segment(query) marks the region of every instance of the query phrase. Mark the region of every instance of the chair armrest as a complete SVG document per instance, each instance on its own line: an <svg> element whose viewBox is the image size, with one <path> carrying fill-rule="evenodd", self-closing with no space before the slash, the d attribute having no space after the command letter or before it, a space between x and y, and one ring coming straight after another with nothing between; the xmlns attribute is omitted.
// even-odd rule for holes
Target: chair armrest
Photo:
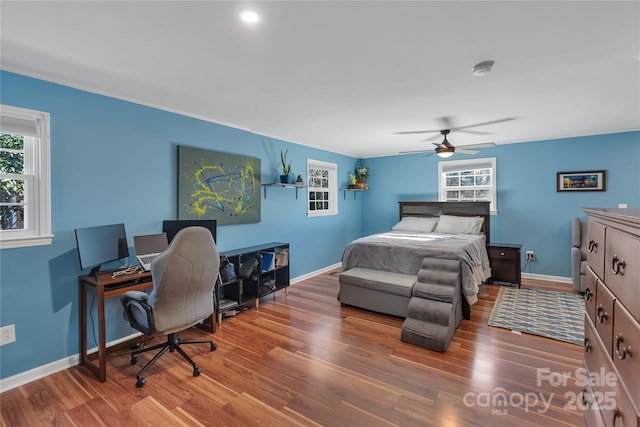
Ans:
<svg viewBox="0 0 640 427"><path fill-rule="evenodd" d="M121 302L124 308L123 317L129 322L131 326L145 334L150 335L154 329L153 312L153 308L146 303L148 296L145 292L137 291L129 291L122 295Z"/></svg>

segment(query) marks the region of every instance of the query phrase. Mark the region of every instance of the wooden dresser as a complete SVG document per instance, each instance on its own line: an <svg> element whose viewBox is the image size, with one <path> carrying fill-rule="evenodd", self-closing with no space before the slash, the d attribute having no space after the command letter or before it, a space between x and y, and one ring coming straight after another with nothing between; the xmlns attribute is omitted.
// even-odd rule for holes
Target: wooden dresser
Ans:
<svg viewBox="0 0 640 427"><path fill-rule="evenodd" d="M583 390L582 404L584 408L585 426L640 426L640 323L640 209L609 209L583 208L584 212L589 216L588 229L588 248L585 297L585 366L589 373L589 380Z"/></svg>

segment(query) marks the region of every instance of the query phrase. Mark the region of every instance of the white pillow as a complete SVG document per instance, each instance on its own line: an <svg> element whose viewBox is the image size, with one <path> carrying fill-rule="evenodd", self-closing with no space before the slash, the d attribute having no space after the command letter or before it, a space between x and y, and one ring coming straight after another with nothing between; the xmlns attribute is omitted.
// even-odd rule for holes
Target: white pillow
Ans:
<svg viewBox="0 0 640 427"><path fill-rule="evenodd" d="M438 222L438 218L432 217L403 217L400 222L393 226L391 230L398 231L407 231L428 233L433 231L434 228Z"/></svg>
<svg viewBox="0 0 640 427"><path fill-rule="evenodd" d="M458 234L479 234L483 223L483 218L479 217L464 217L448 215L440 215L438 223L434 231L439 233Z"/></svg>

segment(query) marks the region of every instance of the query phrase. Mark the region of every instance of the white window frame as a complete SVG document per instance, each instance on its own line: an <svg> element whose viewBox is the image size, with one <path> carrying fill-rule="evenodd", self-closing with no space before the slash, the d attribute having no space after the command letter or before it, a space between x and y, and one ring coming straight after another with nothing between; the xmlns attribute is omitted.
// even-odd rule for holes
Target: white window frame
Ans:
<svg viewBox="0 0 640 427"><path fill-rule="evenodd" d="M312 217L329 216L338 214L338 206L337 169L337 164L333 163L310 159L307 159L307 216ZM329 209L325 210L310 210L310 204L311 198L309 193L318 191L327 192L329 193ZM328 188L311 187L310 170L311 168L316 169L324 169L328 171Z"/></svg>
<svg viewBox="0 0 640 427"><path fill-rule="evenodd" d="M490 210L493 215L497 214L498 209L497 196L497 171L496 160L495 156L490 158L484 158L460 160L442 161L438 162L438 177L439 199L441 201L447 201L446 196L444 172L459 171L474 169L484 169L489 168L492 170L491 189L490 188L491 199ZM468 201L474 201L469 199Z"/></svg>
<svg viewBox="0 0 640 427"><path fill-rule="evenodd" d="M8 174L0 173L0 178L7 179L25 179L25 228L20 230L0 230L0 249L4 249L48 245L52 244L51 223L50 160L50 113L4 105L0 105L0 131L4 133L17 134L33 133L32 137L25 134L25 157L23 174Z"/></svg>

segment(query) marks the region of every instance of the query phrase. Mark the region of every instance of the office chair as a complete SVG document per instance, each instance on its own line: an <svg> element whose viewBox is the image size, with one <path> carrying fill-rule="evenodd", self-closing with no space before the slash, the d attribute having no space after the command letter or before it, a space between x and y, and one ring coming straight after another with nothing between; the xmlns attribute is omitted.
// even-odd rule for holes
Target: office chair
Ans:
<svg viewBox="0 0 640 427"><path fill-rule="evenodd" d="M178 332L185 330L211 316L215 309L214 294L215 283L219 273L219 255L210 231L205 228L193 226L180 230L167 249L152 262L151 269L153 287L150 293L132 291L124 293L121 300L124 307L124 316L134 328L151 337L168 335L166 342L131 352L131 364L135 365L138 360L137 354L157 349L161 349L137 374L136 386L140 388L147 382L141 375L168 350L172 352L176 351L193 366L193 377L200 376L201 370L180 346L184 344L209 343L211 352L218 347L212 340L183 340L178 337Z"/></svg>

